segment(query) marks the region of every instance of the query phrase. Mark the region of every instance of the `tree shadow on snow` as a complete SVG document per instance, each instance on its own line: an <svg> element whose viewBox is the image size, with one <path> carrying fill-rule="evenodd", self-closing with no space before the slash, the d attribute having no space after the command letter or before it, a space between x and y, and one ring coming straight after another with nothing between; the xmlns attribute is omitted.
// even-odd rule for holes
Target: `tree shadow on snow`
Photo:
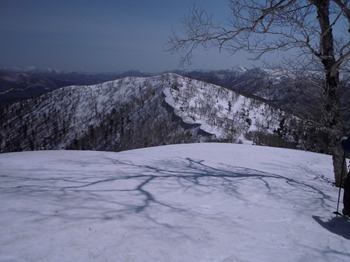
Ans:
<svg viewBox="0 0 350 262"><path fill-rule="evenodd" d="M335 216L328 220L329 221L323 221L325 220L320 217L316 216L312 216L315 221L323 227L332 233L343 237L346 239L350 240L350 221L345 218L341 216Z"/></svg>
<svg viewBox="0 0 350 262"><path fill-rule="evenodd" d="M154 208L191 216L196 215L196 208L162 195L172 191L180 193L191 192L191 196L200 197L213 192L218 192L226 194L228 198L233 198L241 200L247 203L251 200L246 192L242 193L242 186L248 188L253 193L257 190L263 190L263 193L277 199L292 197L299 197L300 190L311 195L310 206L322 206L327 207L330 197L314 186L283 176L238 166L223 165L214 167L206 164L204 160L197 160L190 158L180 158L155 162L151 164L138 164L131 161L122 161L115 158L101 157L101 163L106 163L112 168L85 174L77 168L73 173L69 174L69 171L47 170L44 176L39 176L34 172L27 176L22 175L16 176L1 176L5 179L15 179L16 186L8 187L0 185L0 193L13 194L19 197L41 199L49 204L55 211L31 210L31 212L38 212L43 219L54 216L72 220L85 219L100 219L104 220L119 219L132 214L138 214L160 224L154 214ZM81 160L71 164L75 167L95 164ZM172 226L164 223L162 225L167 226ZM284 186L280 188L281 182ZM176 198L176 194L171 196Z"/></svg>

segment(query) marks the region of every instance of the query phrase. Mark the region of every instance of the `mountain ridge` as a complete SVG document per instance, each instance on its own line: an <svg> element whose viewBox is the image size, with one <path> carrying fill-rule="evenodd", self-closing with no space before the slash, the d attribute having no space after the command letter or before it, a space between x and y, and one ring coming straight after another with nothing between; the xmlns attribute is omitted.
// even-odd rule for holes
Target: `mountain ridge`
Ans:
<svg viewBox="0 0 350 262"><path fill-rule="evenodd" d="M212 141L233 142L242 142L248 134L260 131L268 135L278 134L282 138L297 145L298 139L298 131L293 128L300 124L298 120L281 110L260 102L242 96L222 87L185 77L172 73L165 73L159 76L145 77L128 77L95 85L73 86L64 87L38 97L2 108L1 111L0 152L47 149L85 149L119 151L129 149L166 144Z"/></svg>

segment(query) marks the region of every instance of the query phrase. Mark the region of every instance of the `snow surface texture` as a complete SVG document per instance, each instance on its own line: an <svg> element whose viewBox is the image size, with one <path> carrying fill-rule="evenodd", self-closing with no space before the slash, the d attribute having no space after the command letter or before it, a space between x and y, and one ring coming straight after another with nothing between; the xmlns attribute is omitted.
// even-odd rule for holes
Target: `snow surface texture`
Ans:
<svg viewBox="0 0 350 262"><path fill-rule="evenodd" d="M350 223L341 217L337 217L332 213L336 207L338 189L331 186L332 172L331 157L324 155L299 151L246 145L224 144L186 144L127 151L121 153L77 151L44 151L0 154L0 261L192 261L245 261L350 261Z"/></svg>

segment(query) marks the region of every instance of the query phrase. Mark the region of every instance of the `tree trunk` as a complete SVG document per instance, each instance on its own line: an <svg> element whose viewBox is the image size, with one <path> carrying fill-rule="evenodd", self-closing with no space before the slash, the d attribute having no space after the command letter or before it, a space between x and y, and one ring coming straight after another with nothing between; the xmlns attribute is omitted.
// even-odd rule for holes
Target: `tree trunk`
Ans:
<svg viewBox="0 0 350 262"><path fill-rule="evenodd" d="M341 176L345 177L342 173L342 169L344 172L343 161L343 152L342 148L340 144L340 140L343 135L343 128L341 114L339 104L340 104L339 89L339 72L328 72L332 70L325 66L325 70L330 70L326 73L327 77L325 92L325 103L324 107L325 113L325 127L327 128L330 139L330 148L332 153L333 167L334 168L335 184L338 187L342 186L340 181L344 181Z"/></svg>
<svg viewBox="0 0 350 262"><path fill-rule="evenodd" d="M329 144L332 154L333 164L335 179L335 184L337 187L342 186L341 183L342 170L344 170L343 165L343 152L342 148L340 144L340 140L343 135L343 126L341 114L340 109L339 80L339 68L334 69L335 60L329 59L323 59L322 62L326 71L326 84L324 92L325 98L325 103L324 107L325 115L325 126L328 131L330 138L331 143Z"/></svg>
<svg viewBox="0 0 350 262"><path fill-rule="evenodd" d="M321 30L320 39L320 53L316 54L322 62L326 76L326 82L324 88L324 114L325 116L324 123L330 137L330 148L332 153L335 181L336 186L340 186L342 166L343 162L343 153L340 144L340 140L342 136L343 127L340 109L340 101L339 84L340 80L339 75L339 65L337 65L334 53L334 41L332 29L330 22L330 0L324 0L322 1L312 1L317 9L317 18L319 22Z"/></svg>
<svg viewBox="0 0 350 262"><path fill-rule="evenodd" d="M342 147L337 146L339 147L333 149L332 157L333 163L334 172L335 176L335 185L338 187L343 187L347 176L347 169L346 160L344 163L343 158L344 154L341 148Z"/></svg>

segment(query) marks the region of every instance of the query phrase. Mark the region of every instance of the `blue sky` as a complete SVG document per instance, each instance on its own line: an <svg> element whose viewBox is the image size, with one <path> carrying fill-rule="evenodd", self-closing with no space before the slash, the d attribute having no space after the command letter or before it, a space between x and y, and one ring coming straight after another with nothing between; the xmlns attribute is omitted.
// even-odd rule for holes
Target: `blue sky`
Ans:
<svg viewBox="0 0 350 262"><path fill-rule="evenodd" d="M36 66L40 68L54 68L67 71L100 72L109 72L124 71L132 69L150 72L159 72L179 68L179 55L172 55L164 51L164 44L167 40L172 29L180 26L180 21L194 4L210 10L217 17L225 17L228 10L227 0L103 0L0 0L0 33L1 37L0 52L0 66ZM191 69L222 69L241 64L247 66L252 65L243 55L231 56L214 49L209 51L199 50L195 53Z"/></svg>

